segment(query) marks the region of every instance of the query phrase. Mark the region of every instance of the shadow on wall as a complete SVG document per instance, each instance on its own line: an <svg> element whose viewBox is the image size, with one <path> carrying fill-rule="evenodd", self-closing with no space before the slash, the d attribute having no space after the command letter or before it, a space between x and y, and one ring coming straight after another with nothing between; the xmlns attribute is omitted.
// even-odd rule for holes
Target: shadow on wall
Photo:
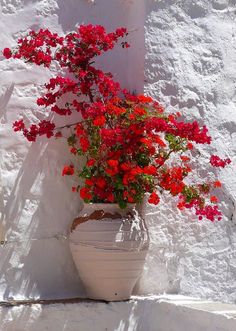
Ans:
<svg viewBox="0 0 236 331"><path fill-rule="evenodd" d="M68 222L75 217L79 207L78 198L70 192L70 185L65 185L65 181L60 178L64 152L60 143L54 141L35 143L30 147L27 155L21 166L13 187L2 211L2 221L5 225L7 242L5 246L0 247L0 279L2 296L6 300L10 298L56 298L83 295L83 290L69 252L68 241L60 234L67 236Z"/></svg>
<svg viewBox="0 0 236 331"><path fill-rule="evenodd" d="M131 46L130 48L125 50L120 47L116 47L116 49L106 54L97 62L106 70L112 72L116 80L120 82L121 86L128 89L133 92L142 93L143 91L144 77L144 58L145 54L144 39L145 0L122 0L110 1L108 6L108 0L102 0L94 1L93 3L85 0L81 1L73 0L58 0L58 9L57 13L58 17L58 21L65 33L74 29L76 25L83 24L99 24L104 26L109 32L121 26L126 27L130 33L127 39Z"/></svg>
<svg viewBox="0 0 236 331"><path fill-rule="evenodd" d="M12 95L14 88L14 83L12 83L6 90L4 94L0 97L0 117L1 123L5 122L7 121L6 116L6 112L8 103Z"/></svg>
<svg viewBox="0 0 236 331"><path fill-rule="evenodd" d="M18 100L22 101L15 96L10 100L13 90L13 84L7 90L0 100L1 122L1 161L3 188L1 196L1 221L5 223L7 244L0 247L0 296L6 300L12 298L20 299L29 298L57 298L83 296L84 292L70 255L68 241L57 236L63 234L67 235L68 224L76 214L79 206L78 197L69 191L71 186L68 181L61 178L61 168L71 159L64 142L52 140L48 141L42 140L30 146L21 138L12 132L12 123L22 109L18 109ZM87 23L104 25L110 31L121 26L126 26L129 30L133 30L130 35L131 48L127 50L118 47L110 54L105 55L98 65L113 73L116 80L120 82L123 87L141 92L143 89L144 33L143 29L144 13L144 0L130 1L118 0L107 6L107 1L102 0L93 4L86 1L66 1L59 0L57 9L58 21L64 32L73 29L76 24ZM29 85L36 79L26 74L16 85L16 89ZM21 72L17 71L13 74L17 76ZM37 119L37 111L32 118ZM36 23L36 29L42 27ZM105 13L106 9L110 12Z"/></svg>

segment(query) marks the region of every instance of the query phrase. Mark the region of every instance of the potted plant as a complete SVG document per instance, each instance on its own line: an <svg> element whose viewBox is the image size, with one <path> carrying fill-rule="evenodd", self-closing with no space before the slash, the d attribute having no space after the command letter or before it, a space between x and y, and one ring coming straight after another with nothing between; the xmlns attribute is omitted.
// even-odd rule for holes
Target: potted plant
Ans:
<svg viewBox="0 0 236 331"><path fill-rule="evenodd" d="M149 195L148 202L157 205L162 191L166 191L176 199L178 209L192 208L199 219L205 218L211 221L222 219L217 204L217 198L211 192L222 185L219 181L188 184L186 179L191 171L190 161L193 157L192 150L196 144L210 144L211 139L205 126L201 127L197 121L191 122L184 121L180 113L167 113L159 103L148 96L134 95L123 89L115 82L111 73L107 73L95 67L94 62L96 58L111 49L119 42L124 49L130 46L123 39L129 34L125 28L120 28L108 34L102 26L82 25L62 38L48 30L30 31L25 37L18 40L18 46L14 49L4 48L3 53L6 58L18 59L48 68L56 64L64 74L52 78L45 84L46 92L37 99L37 106L49 109L52 113L67 117L76 114L77 120L59 127L51 120L45 119L36 124L26 125L24 119L17 120L13 125L14 131L21 131L28 141L33 142L40 136L53 137L66 137L68 146L73 157L83 159L85 164L79 168L73 163L66 164L62 171L62 176L77 176L79 184L71 189L85 201L84 208L71 225L70 245L73 257L90 298L110 300L128 299L137 280L141 274L149 242L148 232L144 221L134 205L141 203L146 193ZM231 161L212 154L210 162L213 166L223 167Z"/></svg>

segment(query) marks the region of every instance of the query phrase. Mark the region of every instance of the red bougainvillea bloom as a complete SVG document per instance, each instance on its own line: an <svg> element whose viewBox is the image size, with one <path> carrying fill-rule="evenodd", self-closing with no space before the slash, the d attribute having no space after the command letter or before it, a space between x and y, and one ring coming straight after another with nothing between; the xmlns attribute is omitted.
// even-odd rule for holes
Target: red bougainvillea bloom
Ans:
<svg viewBox="0 0 236 331"><path fill-rule="evenodd" d="M114 167L110 168L106 168L105 170L106 174L110 176L114 176L118 174L119 172L118 168L117 167Z"/></svg>
<svg viewBox="0 0 236 331"><path fill-rule="evenodd" d="M107 201L112 203L113 202L115 201L115 195L111 192L107 195L106 199Z"/></svg>
<svg viewBox="0 0 236 331"><path fill-rule="evenodd" d="M187 162L190 161L190 158L186 156L180 156L180 157L183 162Z"/></svg>
<svg viewBox="0 0 236 331"><path fill-rule="evenodd" d="M140 102L144 103L148 103L153 101L151 97L143 95L140 95L137 97Z"/></svg>
<svg viewBox="0 0 236 331"><path fill-rule="evenodd" d="M159 203L160 199L158 195L154 192L152 192L148 200L149 203L157 205Z"/></svg>
<svg viewBox="0 0 236 331"><path fill-rule="evenodd" d="M106 180L102 177L98 177L95 182L96 186L102 189L104 189L106 185Z"/></svg>
<svg viewBox="0 0 236 331"><path fill-rule="evenodd" d="M70 150L71 153L75 155L77 154L77 149L74 147L73 146Z"/></svg>
<svg viewBox="0 0 236 331"><path fill-rule="evenodd" d="M15 121L13 124L13 128L15 132L24 130L25 129L25 125L22 119L18 121Z"/></svg>
<svg viewBox="0 0 236 331"><path fill-rule="evenodd" d="M222 185L220 181L218 180L214 182L214 187L219 188L217 187L222 187Z"/></svg>
<svg viewBox="0 0 236 331"><path fill-rule="evenodd" d="M220 157L216 155L212 155L210 159L210 162L212 166L217 167L223 167L223 169L226 165L231 163L231 160L229 158L223 159L220 158Z"/></svg>
<svg viewBox="0 0 236 331"><path fill-rule="evenodd" d="M90 145L89 140L85 137L81 137L80 139L80 143L82 151L85 152L87 151Z"/></svg>
<svg viewBox="0 0 236 331"><path fill-rule="evenodd" d="M193 144L189 142L187 144L187 148L190 150L194 149L193 148Z"/></svg>
<svg viewBox="0 0 236 331"><path fill-rule="evenodd" d="M150 175L155 175L153 176L157 175L157 168L155 166L151 165L149 166L145 166L143 169L143 173Z"/></svg>
<svg viewBox="0 0 236 331"><path fill-rule="evenodd" d="M64 166L63 170L62 171L62 176L69 175L73 175L74 173L74 166L72 165L68 165L70 166Z"/></svg>
<svg viewBox="0 0 236 331"><path fill-rule="evenodd" d="M5 48L3 51L3 53L4 57L8 59L12 57L12 53L10 49L9 48Z"/></svg>
<svg viewBox="0 0 236 331"><path fill-rule="evenodd" d="M93 186L94 184L94 180L90 179L85 179L85 184L88 186Z"/></svg>
<svg viewBox="0 0 236 331"><path fill-rule="evenodd" d="M210 200L212 203L217 203L218 201L217 197L216 196L212 196L211 195Z"/></svg>
<svg viewBox="0 0 236 331"><path fill-rule="evenodd" d="M96 162L96 160L92 159L91 159L87 161L87 165L88 167L92 167Z"/></svg>
<svg viewBox="0 0 236 331"><path fill-rule="evenodd" d="M107 119L103 116L98 116L93 122L94 125L97 126L103 126L105 124L106 120Z"/></svg>
<svg viewBox="0 0 236 331"><path fill-rule="evenodd" d="M107 161L107 164L111 167L117 167L119 163L118 160L113 160L111 159Z"/></svg>
<svg viewBox="0 0 236 331"><path fill-rule="evenodd" d="M211 221L214 222L215 218L217 217L218 220L221 220L221 213L218 209L218 206L214 206L206 205L205 207L197 209L196 211L196 215L199 215L199 220L201 220L203 216L204 216Z"/></svg>
<svg viewBox="0 0 236 331"><path fill-rule="evenodd" d="M85 187L83 188L81 188L80 191L80 197L85 200L90 200L92 198L92 194L91 194L89 189Z"/></svg>
<svg viewBox="0 0 236 331"><path fill-rule="evenodd" d="M109 33L101 25L80 25L73 31L63 36L53 33L47 29L41 29L37 32L29 31L26 36L19 39L16 49L5 48L2 53L6 58L20 59L28 63L49 68L54 73L56 68L60 68L60 74L54 76L44 85L45 89L43 93L36 98L36 105L50 114L53 119L59 116L66 119L64 126L57 127L55 123L47 118L40 120L36 123L29 123L27 118L18 120L13 123L14 132L21 132L28 141L34 142L41 136L58 138L65 137L71 153L71 159L83 156L78 163L81 166L65 165L61 175L74 175L84 180L84 187L73 186L72 190L79 193L81 198L86 202L103 202L118 203L122 209L129 203L140 203L146 193L150 194L148 202L157 205L160 200L156 190L163 191L176 198L178 209L192 208L195 212L199 219L205 218L213 221L221 217L217 205L218 200L212 191L222 186L220 182L216 180L211 182L191 183L189 174L192 170L190 161L194 158L193 150L199 144L211 144L211 138L206 127L201 125L196 121L185 121L183 116L178 112L173 113L165 111L164 107L150 96L132 94L120 87L119 83L114 80L112 74L98 69L95 63L96 58L120 44L122 48L130 47L124 38L129 34L123 26ZM222 159L215 155L211 155L210 164L217 167L224 167L231 162L228 158Z"/></svg>

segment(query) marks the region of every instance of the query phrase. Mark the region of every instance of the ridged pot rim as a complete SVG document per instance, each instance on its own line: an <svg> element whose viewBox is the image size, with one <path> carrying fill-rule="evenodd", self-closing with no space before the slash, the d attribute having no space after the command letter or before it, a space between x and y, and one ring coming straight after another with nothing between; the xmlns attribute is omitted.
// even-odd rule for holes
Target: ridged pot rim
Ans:
<svg viewBox="0 0 236 331"><path fill-rule="evenodd" d="M118 203L83 203L81 211L84 210L102 210L100 209L113 210L118 211L122 213L122 212L126 212L127 210L131 210L136 208L137 204L135 203L128 203L126 207L127 208L121 209Z"/></svg>
<svg viewBox="0 0 236 331"><path fill-rule="evenodd" d="M118 206L121 210L123 208L120 208L118 203L114 203L102 202L95 202L97 203L89 202L90 203L83 202L83 206L87 206L98 205L100 206L101 205ZM135 206L138 204L136 203L127 203L127 206Z"/></svg>
<svg viewBox="0 0 236 331"><path fill-rule="evenodd" d="M125 209L120 208L118 204L116 203L84 203L78 215L73 221L72 225L71 226L71 232L73 232L77 227L79 225L85 222L92 220L101 220L107 214L108 218L112 217L114 223L114 221L128 215L139 214L138 209L137 211L135 202L134 204L129 203ZM98 217L97 219L95 218Z"/></svg>

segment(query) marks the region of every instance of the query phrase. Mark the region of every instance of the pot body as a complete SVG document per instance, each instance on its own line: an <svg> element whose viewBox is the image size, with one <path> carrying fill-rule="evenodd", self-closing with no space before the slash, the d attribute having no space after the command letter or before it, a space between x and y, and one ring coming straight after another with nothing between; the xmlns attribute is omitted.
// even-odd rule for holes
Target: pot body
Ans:
<svg viewBox="0 0 236 331"><path fill-rule="evenodd" d="M112 301L126 300L130 298L133 289L142 272L149 244L149 236L145 222L140 215L133 204L128 205L126 209L122 210L117 204L96 203L92 204L85 204L78 217L74 221L71 228L70 239L70 247L74 261L86 290L88 298Z"/></svg>

